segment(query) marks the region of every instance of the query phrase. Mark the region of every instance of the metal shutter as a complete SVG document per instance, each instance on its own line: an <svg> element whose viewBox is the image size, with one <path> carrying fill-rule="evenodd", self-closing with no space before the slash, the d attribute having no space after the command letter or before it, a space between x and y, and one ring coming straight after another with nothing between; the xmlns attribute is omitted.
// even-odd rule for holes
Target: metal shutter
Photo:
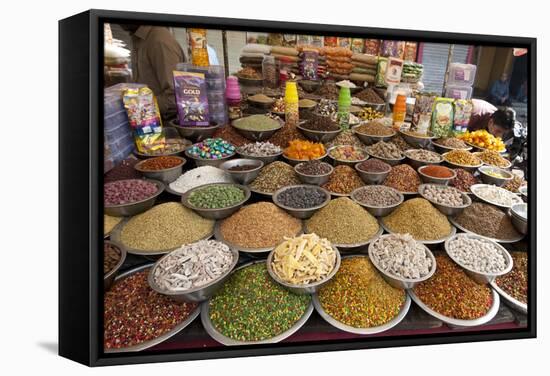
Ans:
<svg viewBox="0 0 550 376"><path fill-rule="evenodd" d="M450 44L425 43L423 46L422 55L422 63L424 67L422 82L424 83L425 91L433 92L438 94L442 94L443 90L444 81L447 65Z"/></svg>

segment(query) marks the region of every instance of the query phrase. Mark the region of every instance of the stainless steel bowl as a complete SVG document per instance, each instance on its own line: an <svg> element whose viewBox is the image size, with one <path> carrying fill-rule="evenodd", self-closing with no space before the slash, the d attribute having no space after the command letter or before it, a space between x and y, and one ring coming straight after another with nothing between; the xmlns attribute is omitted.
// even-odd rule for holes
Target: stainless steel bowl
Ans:
<svg viewBox="0 0 550 376"><path fill-rule="evenodd" d="M524 236L523 234L519 234L515 237L513 238L505 239L493 238L477 234L474 232L464 227L457 222L454 216L449 216L448 218L452 225L464 232L467 233L471 234L478 235L483 238L495 241L499 243L515 243L521 240Z"/></svg>
<svg viewBox="0 0 550 376"><path fill-rule="evenodd" d="M483 166L477 169L480 173L481 180L485 183L501 187L509 181L513 179L513 174L500 168L491 166ZM490 175L489 172L497 172L501 173L507 177L498 177Z"/></svg>
<svg viewBox="0 0 550 376"><path fill-rule="evenodd" d="M413 158L410 154L412 153L410 152L418 149L410 149L403 152L406 157L409 164L415 169L417 169L423 166L430 165L436 165L441 164L443 160L441 156L440 157L438 153L439 159L439 160L435 162L430 162L417 159Z"/></svg>
<svg viewBox="0 0 550 376"><path fill-rule="evenodd" d="M165 255L157 261L150 270L148 277L149 286L155 291L163 295L165 295L178 302L201 302L207 300L214 295L214 293L220 289L228 278L237 264L239 257L239 251L230 248L233 258L232 262L228 270L215 279L204 285L196 287L183 291L169 291L162 288L156 283L154 276L154 272L160 263L166 258L170 256L173 251Z"/></svg>
<svg viewBox="0 0 550 376"><path fill-rule="evenodd" d="M367 154L371 155L370 156L370 157L378 159L390 165L391 166L395 166L402 163L405 159L406 157L403 155L401 158L397 159L390 159L381 157L370 152L368 146L367 149Z"/></svg>
<svg viewBox="0 0 550 376"><path fill-rule="evenodd" d="M309 160L305 160L295 159L289 157L284 154L282 154L283 158L287 161L286 162L292 166L296 166L298 164L303 162L307 162ZM322 160L326 157L328 153L326 151L325 154L317 158L311 160Z"/></svg>
<svg viewBox="0 0 550 376"><path fill-rule="evenodd" d="M522 313L527 314L528 312L528 304L522 302L516 299L510 295L498 286L496 279L490 283L491 287L504 299L505 303L514 309Z"/></svg>
<svg viewBox="0 0 550 376"><path fill-rule="evenodd" d="M181 322L168 331L156 338L128 347L104 349L104 352L109 354L116 353L125 353L142 351L164 342L181 331L194 321L196 317L200 314L200 306L198 305L189 315L186 319ZM125 272L116 277L115 281L122 280L129 277L134 274L142 271L153 266L149 262L148 264L140 266Z"/></svg>
<svg viewBox="0 0 550 376"><path fill-rule="evenodd" d="M375 103L373 103L365 102L364 107L368 107L378 112L385 112L386 104L386 103L379 104Z"/></svg>
<svg viewBox="0 0 550 376"><path fill-rule="evenodd" d="M176 180L182 173L183 167L186 163L186 159L177 156L173 156L173 158L178 158L181 162L179 165L174 167L160 170L146 170L142 168L143 163L147 160L142 160L135 165L134 168L147 178L161 181L166 184L169 184Z"/></svg>
<svg viewBox="0 0 550 376"><path fill-rule="evenodd" d="M194 160L195 163L197 167L206 166L210 166L217 167L226 161L234 157L235 153L235 152L225 157L217 159L207 159L194 156L189 153L188 149L186 149L185 152L185 156L190 159Z"/></svg>
<svg viewBox="0 0 550 376"><path fill-rule="evenodd" d="M500 303L500 299L498 293L492 289L492 294L493 304L485 315L477 319L470 320L458 319L442 315L434 310L428 306L415 294L414 289L409 289L408 293L412 299L420 308L433 317L448 324L461 327L473 327L482 325L487 323L493 319L499 311Z"/></svg>
<svg viewBox="0 0 550 376"><path fill-rule="evenodd" d="M501 276L510 272L513 266L513 259L507 250L501 245L494 241L478 235L466 233L460 233L451 237L445 241L444 246L447 255L467 273L472 279L481 284L488 284L494 281L496 277ZM496 273L486 273L478 271L466 266L450 254L449 249L450 242L460 237L464 238L479 239L490 243L502 251L507 263L506 267L503 271Z"/></svg>
<svg viewBox="0 0 550 376"><path fill-rule="evenodd" d="M251 196L251 193L249 188L245 186L232 183L212 183L193 188L189 190L184 194L182 196L181 201L184 206L196 212L201 216L208 219L212 219L216 220L223 219L230 216L241 208ZM206 188L210 186L220 186L218 185L227 186L233 186L237 187L243 191L245 198L238 203L228 207L222 208L211 209L207 208L201 208L194 206L188 201L191 194L196 191Z"/></svg>
<svg viewBox="0 0 550 376"><path fill-rule="evenodd" d="M215 124L208 126L187 126L189 127L182 126L174 119L170 121L170 125L176 129L181 136L181 137L191 139L196 142L212 137L217 130L221 127L221 124Z"/></svg>
<svg viewBox="0 0 550 376"><path fill-rule="evenodd" d="M469 195L453 187L445 187L439 184L421 184L418 188L418 193L425 199L429 201L433 205L442 213L448 216L452 216L457 215L463 211L466 208L472 204L472 201ZM463 205L459 206L452 206L444 205L433 200L427 197L424 193L425 188L429 186L433 186L439 189L451 189L461 194L463 202Z"/></svg>
<svg viewBox="0 0 550 376"><path fill-rule="evenodd" d="M421 166L417 170L421 178L424 183L433 184L448 185L451 180L455 178L457 174L455 170L451 169L448 169L452 172L452 176L448 178L441 178L430 176L424 173L423 170L426 166Z"/></svg>
<svg viewBox="0 0 550 376"><path fill-rule="evenodd" d="M374 244L381 239L386 238L392 236L390 233L385 235L381 235L376 241L370 243L368 248L368 252L369 258L377 270L381 273L383 278L392 286L396 288L403 289L409 289L414 288L417 284L429 279L435 273L436 269L436 260L433 254L426 245L420 243L424 248L428 257L432 260L432 266L428 274L422 277L417 279L413 279L405 278L392 274L386 271L378 264L373 256L374 248Z"/></svg>
<svg viewBox="0 0 550 376"><path fill-rule="evenodd" d="M219 168L225 171L230 174L233 180L239 184L246 185L252 181L258 176L260 171L264 164L261 160L255 159L233 159L222 163ZM229 170L233 167L242 165L251 165L255 166L253 169L244 171L235 171Z"/></svg>
<svg viewBox="0 0 550 376"><path fill-rule="evenodd" d="M405 131L400 130L399 133L408 144L414 147L424 149L428 147L431 144L432 140L438 138L430 131L427 132L426 136L416 136Z"/></svg>
<svg viewBox="0 0 550 376"><path fill-rule="evenodd" d="M278 283L290 291L296 294L301 295L313 294L317 293L320 289L332 279L339 269L341 262L341 256L339 251L337 247L333 246L335 253L336 257L335 264L332 270L323 280L313 283L306 285L301 285L291 284L281 280L273 270L272 265L272 261L275 250L272 250L269 254L266 262L267 270L271 278Z"/></svg>
<svg viewBox="0 0 550 376"><path fill-rule="evenodd" d="M245 118L241 118L233 121L231 124L242 136L250 140L255 141L264 141L270 138L272 135L283 127L282 121L279 122L279 126L277 128L266 130L259 130L261 131L253 130L247 130L239 128L234 125L239 123L240 120Z"/></svg>
<svg viewBox="0 0 550 376"><path fill-rule="evenodd" d="M108 240L104 240L104 243L110 244L112 246L118 249L120 253L120 259L118 262L108 273L104 274L104 291L108 291L112 285L118 273L126 258L127 253L123 246L116 242Z"/></svg>
<svg viewBox="0 0 550 376"><path fill-rule="evenodd" d="M303 219L307 219L311 217L314 213L328 204L331 198L331 194L326 190L322 188L317 186L307 185L293 185L291 186L287 186L280 189L275 192L272 197L273 201L276 205L284 210L291 215L296 218ZM288 189L302 187L315 189L319 190L324 193L325 199L323 203L317 206L309 208L302 209L298 208L293 208L282 204L279 199L279 195Z"/></svg>
<svg viewBox="0 0 550 376"><path fill-rule="evenodd" d="M481 163L477 165L464 165L458 164L448 161L446 157L448 153L443 153L442 156L445 163L451 167L456 168L460 168L464 169L473 173L474 172L480 167L484 164L482 163Z"/></svg>
<svg viewBox="0 0 550 376"><path fill-rule="evenodd" d="M350 196L353 201L367 209L370 214L376 217L382 217L388 215L400 205L404 200L404 195L400 192L390 187L385 188L395 191L400 197L399 201L395 204L381 207L379 206L374 206L366 204L360 201L356 198L357 194L366 187L359 187L352 192Z"/></svg>
<svg viewBox="0 0 550 376"><path fill-rule="evenodd" d="M519 208L524 207L527 209L527 203L520 203L512 205L509 211L509 216L510 214L511 221L514 226L521 234L526 235L528 231L528 223L527 218L518 213Z"/></svg>
<svg viewBox="0 0 550 376"><path fill-rule="evenodd" d="M355 167L356 170L364 182L370 185L377 185L382 183L385 179L391 170L391 168L384 172L368 172L361 169L360 168L359 164L356 164Z"/></svg>
<svg viewBox="0 0 550 376"><path fill-rule="evenodd" d="M348 145L337 145L328 149L327 154L328 158L333 161L334 166L341 165L346 165L352 167L353 167L358 163L365 161L369 158L369 156L364 149L358 148L356 149L361 149L364 153L364 158L357 160L353 160L353 161L337 159L331 155L331 151L340 147L345 146L350 146Z"/></svg>
<svg viewBox="0 0 550 376"><path fill-rule="evenodd" d="M351 128L353 132L360 140L362 142L367 145L371 145L376 143L380 141L382 141L386 142L396 135L396 132L392 130L389 127L388 129L392 131L392 134L387 136L371 135L370 135L357 131L357 129L360 125L361 124L354 126Z"/></svg>
<svg viewBox="0 0 550 376"><path fill-rule="evenodd" d="M317 142L326 143L331 141L335 138L340 134L342 130L341 128L333 131L322 131L312 130L305 128L301 125L295 126L303 133L305 137L312 141Z"/></svg>
<svg viewBox="0 0 550 376"><path fill-rule="evenodd" d="M478 191L488 184L475 184L470 187L470 190L474 196L475 196L481 201L499 207L503 209L509 209L513 205L519 203L523 203L523 200L518 196L508 191L501 187L493 187L494 189L501 190L503 193L512 195L511 198L513 202L509 205L503 205L498 202L490 200L479 195Z"/></svg>
<svg viewBox="0 0 550 376"><path fill-rule="evenodd" d="M243 153L238 150L240 148L237 148L237 153L241 158L246 159L253 159L261 161L266 165L267 165L277 160L283 153L283 151L279 152L279 153L268 156L256 156L250 155Z"/></svg>
<svg viewBox="0 0 550 376"><path fill-rule="evenodd" d="M528 186L523 186L518 189L519 193L525 202L527 202L528 198Z"/></svg>
<svg viewBox="0 0 550 376"><path fill-rule="evenodd" d="M472 149L471 145L465 148L455 148L442 145L437 143L437 140L432 140L432 144L437 153L443 154L449 152L453 150L460 150L471 151Z"/></svg>
<svg viewBox="0 0 550 376"><path fill-rule="evenodd" d="M296 173L300 181L301 181L305 184L316 185L320 186L328 182L331 174L333 173L334 169L329 163L323 162L326 166L330 167L330 171L328 173L320 175L310 175L299 172L299 166L305 162L303 162L294 166L295 173Z"/></svg>
<svg viewBox="0 0 550 376"><path fill-rule="evenodd" d="M502 167L490 164L490 163L483 162L483 165L486 166L492 167L499 168L502 170L508 170L512 166L512 162L504 158L505 159L507 163L506 166L502 166ZM480 154L483 152L474 152L473 154L480 159Z"/></svg>
<svg viewBox="0 0 550 376"><path fill-rule="evenodd" d="M123 217L133 216L144 212L153 207L157 197L164 191L165 185L161 182L156 180L146 179L144 180L151 182L157 186L157 192L149 198L135 202L126 204L118 205L104 206L104 214L105 214L117 217Z"/></svg>

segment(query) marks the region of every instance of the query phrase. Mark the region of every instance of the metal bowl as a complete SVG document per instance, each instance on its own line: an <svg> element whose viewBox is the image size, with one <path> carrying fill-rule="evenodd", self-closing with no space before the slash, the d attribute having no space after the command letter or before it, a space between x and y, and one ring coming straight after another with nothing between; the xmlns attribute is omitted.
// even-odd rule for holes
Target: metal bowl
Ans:
<svg viewBox="0 0 550 376"><path fill-rule="evenodd" d="M283 127L283 122L279 120L279 127L267 130L251 130L239 129L236 125L245 118L241 118L233 121L231 124L242 136L250 140L255 141L264 141L270 138L272 135Z"/></svg>
<svg viewBox="0 0 550 376"><path fill-rule="evenodd" d="M410 149L403 152L406 157L409 165L410 164L414 169L417 169L423 166L430 165L437 165L441 163L442 163L443 159L438 153L439 159L439 161L434 162L430 162L417 159L414 158L410 156L410 152L418 149Z"/></svg>
<svg viewBox="0 0 550 376"><path fill-rule="evenodd" d="M239 184L246 185L252 181L258 176L260 171L264 164L261 160L255 159L233 159L222 163L219 168L225 171L230 174L233 180ZM233 167L242 165L251 165L255 166L252 170L239 171L235 171L229 170Z"/></svg>
<svg viewBox="0 0 550 376"><path fill-rule="evenodd" d="M318 292L322 286L326 284L332 279L339 269L341 262L341 256L339 251L337 247L333 246L335 253L336 257L335 264L332 270L323 280L312 283L305 285L301 285L291 284L280 279L273 270L272 265L272 261L275 250L271 251L268 256L266 262L267 270L271 278L278 283L290 291L296 294L301 295L314 294Z"/></svg>
<svg viewBox="0 0 550 376"><path fill-rule="evenodd" d="M519 193L524 200L525 201L529 200L528 199L528 186L521 186L518 190Z"/></svg>
<svg viewBox="0 0 550 376"><path fill-rule="evenodd" d="M482 147L466 141L464 141L466 144L472 147L474 152L481 152L489 150L489 149ZM507 152L506 147L504 150L500 151L498 151L498 153L503 154Z"/></svg>
<svg viewBox="0 0 550 376"><path fill-rule="evenodd" d="M183 291L169 291L162 288L157 284L154 278L154 272L158 266L165 258L170 257L172 252L165 255L157 261L150 270L148 278L149 286L155 291L163 295L165 295L178 302L201 302L207 300L214 295L214 293L220 289L228 278L237 264L239 257L239 251L230 248L233 258L231 265L227 271L213 280L204 285L196 287Z"/></svg>
<svg viewBox="0 0 550 376"><path fill-rule="evenodd" d="M391 168L384 172L368 172L361 169L360 170L359 164L355 164L355 169L364 182L370 185L376 185L380 184L384 181L391 170Z"/></svg>
<svg viewBox="0 0 550 376"><path fill-rule="evenodd" d="M235 152L232 153L232 154L222 158L216 159L210 159L202 158L194 156L189 153L189 149L185 149L185 156L189 158L190 159L194 160L197 167L206 166L210 166L217 167L234 156Z"/></svg>
<svg viewBox="0 0 550 376"><path fill-rule="evenodd" d="M302 173L297 168L305 162L302 162L294 166L295 173L296 173L300 181L305 184L316 185L320 186L328 182L331 174L333 173L334 169L331 165L325 162L321 162L330 167L330 171L328 173L320 175L310 175Z"/></svg>
<svg viewBox="0 0 550 376"><path fill-rule="evenodd" d="M244 85L242 86L262 87L263 85L263 78L255 79L243 77L242 77L238 75L237 76L239 84Z"/></svg>
<svg viewBox="0 0 550 376"><path fill-rule="evenodd" d="M472 279L481 284L487 284L493 282L497 276L501 276L510 272L513 266L513 259L507 250L501 245L494 241L475 234L461 233L453 236L445 241L444 246L447 255L467 273ZM486 273L478 271L466 266L450 254L449 249L450 242L459 237L474 239L479 239L490 243L500 249L503 253L507 263L506 267L503 271L496 273Z"/></svg>
<svg viewBox="0 0 550 376"><path fill-rule="evenodd" d="M480 171L481 180L486 184L494 185L499 187L504 185L509 181L513 179L513 174L500 168L491 166L483 166L478 169L479 173ZM507 177L498 177L487 174L490 172L497 172L501 173Z"/></svg>
<svg viewBox="0 0 550 376"><path fill-rule="evenodd" d="M119 244L115 242L108 240L104 240L104 243L110 244L112 246L118 249L120 253L120 258L118 262L108 273L104 274L104 291L108 291L112 285L118 272L123 264L126 258L127 254L126 250Z"/></svg>
<svg viewBox="0 0 550 376"><path fill-rule="evenodd" d="M472 201L469 195L453 187L445 186L438 184L421 184L418 189L419 194L425 199L429 201L433 205L442 213L448 216L452 216L460 214L463 210L471 205ZM425 188L429 186L433 186L439 189L450 189L460 193L463 201L463 205L459 206L450 206L439 203L427 197L424 193Z"/></svg>
<svg viewBox="0 0 550 376"><path fill-rule="evenodd" d="M266 165L267 165L277 160L283 153L283 151L279 152L279 153L268 156L256 156L245 154L241 152L238 149L240 148L237 148L237 154L243 159L252 159L261 161Z"/></svg>
<svg viewBox="0 0 550 376"><path fill-rule="evenodd" d="M423 182L426 183L433 184L448 185L451 180L455 178L457 174L455 170L451 169L448 169L452 172L452 176L448 178L441 178L430 176L424 173L423 170L426 166L420 166L417 171L419 174Z"/></svg>
<svg viewBox="0 0 550 376"><path fill-rule="evenodd" d="M433 317L448 324L456 326L465 327L473 327L482 325L487 323L493 319L498 312L500 304L499 296L497 292L493 290L492 291L493 304L485 315L477 319L470 320L456 319L451 317L445 316L435 311L424 303L414 292L414 289L409 289L408 293L412 299L420 308Z"/></svg>
<svg viewBox="0 0 550 376"><path fill-rule="evenodd" d="M357 129L360 125L361 124L354 126L351 128L353 132L360 140L362 142L367 145L371 145L381 141L387 142L388 141L393 137L395 136L396 132L389 128L387 128L393 132L391 135L385 136L373 135L369 135L364 133L360 133Z"/></svg>
<svg viewBox="0 0 550 376"><path fill-rule="evenodd" d="M301 219L307 219L311 217L315 212L324 207L328 204L331 199L331 194L326 190L322 188L317 186L307 185L293 185L281 188L275 192L274 192L272 197L274 204L284 210L293 217ZM317 206L312 207L303 209L297 208L293 208L282 204L279 199L279 195L286 190L293 188L297 188L302 187L320 190L322 192L325 194L325 199L323 203Z"/></svg>
<svg viewBox="0 0 550 376"><path fill-rule="evenodd" d="M365 102L364 105L364 107L368 107L378 112L385 112L386 104L387 103L381 103L383 104Z"/></svg>
<svg viewBox="0 0 550 376"><path fill-rule="evenodd" d="M123 242L121 236L123 231L125 227L132 218L125 218L111 233L110 240L121 245L125 250L129 254L137 255L156 260L158 257L173 251L182 245L175 247L164 249L151 249L147 250L131 248ZM190 243L211 238L214 233L214 227L211 231L201 238L195 240Z"/></svg>
<svg viewBox="0 0 550 376"><path fill-rule="evenodd" d="M484 162L483 161L484 166L488 166L498 168L502 170L506 170L510 168L512 166L512 162L506 159L507 163L506 166L501 167ZM474 152L473 154L480 159L482 159L478 156L482 153L480 152Z"/></svg>
<svg viewBox="0 0 550 376"><path fill-rule="evenodd" d="M477 165L464 165L458 164L448 161L446 157L448 153L443 153L442 156L445 163L454 168L460 168L464 169L473 173L474 172L480 167L484 164L482 163L481 163Z"/></svg>
<svg viewBox="0 0 550 376"><path fill-rule="evenodd" d="M181 201L184 206L196 212L201 216L208 219L212 219L216 220L223 219L230 216L241 208L251 196L251 193L248 187L232 183L212 183L192 188L182 195ZM190 195L194 192L212 186L233 186L241 189L244 193L244 199L237 203L228 207L212 209L208 208L200 208L193 205L189 202Z"/></svg>
<svg viewBox="0 0 550 376"><path fill-rule="evenodd" d="M215 328L210 319L209 302L211 301L206 301L201 304L201 321L206 332L216 341L226 346L250 345L265 344L271 344L280 342L289 337L296 332L307 322L313 311L313 304L310 303L299 320L294 323L289 329L271 338L257 341L241 341L230 338L222 334ZM243 268L259 263L265 263L265 260L258 260L240 266L234 269L233 273Z"/></svg>
<svg viewBox="0 0 550 376"><path fill-rule="evenodd" d="M401 130L399 132L405 141L405 142L414 147L424 149L428 147L431 144L432 140L437 138L430 130L425 137L417 136L406 132Z"/></svg>
<svg viewBox="0 0 550 376"><path fill-rule="evenodd" d="M369 158L369 156L364 149L358 147L354 147L361 150L364 154L364 158L357 160L349 161L351 160L345 160L337 159L333 156L331 155L331 151L338 148L346 146L350 146L348 145L337 145L328 149L327 154L329 158L333 161L334 166L341 165L346 165L352 167L353 167L358 163L365 161Z"/></svg>
<svg viewBox="0 0 550 376"><path fill-rule="evenodd" d="M142 168L143 163L147 160L143 160L137 163L133 168L138 171L147 178L161 181L166 184L168 184L176 180L182 173L183 167L186 163L186 159L176 156L172 157L178 159L182 162L177 166L170 168L158 170L146 170Z"/></svg>
<svg viewBox="0 0 550 376"><path fill-rule="evenodd" d="M180 135L184 138L192 139L196 142L212 137L217 130L221 127L221 124L215 124L208 126L181 126L174 118L169 124L177 130Z"/></svg>
<svg viewBox="0 0 550 376"><path fill-rule="evenodd" d="M370 156L370 157L378 159L390 165L391 166L395 166L399 164L406 158L404 155L401 158L397 159L390 159L381 157L374 154L370 153L368 146L367 149L367 154L371 155Z"/></svg>
<svg viewBox="0 0 550 376"><path fill-rule="evenodd" d="M104 353L112 354L115 353L119 353L136 352L145 350L161 343L167 340L175 335L191 324L200 313L200 306L197 306L189 315L187 318L172 328L172 329L156 338L146 341L136 345L122 348L118 348L104 349ZM121 280L126 278L145 269L149 268L153 265L149 263L130 270L116 277L115 281Z"/></svg>
<svg viewBox="0 0 550 376"><path fill-rule="evenodd" d="M415 240L421 243L429 245L432 244L439 244L443 243L449 238L455 235L457 230L455 229L457 228L452 225L451 226L451 230L449 234L439 239L432 240L428 240L416 239ZM381 226L387 233L392 234L396 233L387 226L386 225L382 216L380 219L379 217L379 222Z"/></svg>
<svg viewBox="0 0 550 376"><path fill-rule="evenodd" d="M520 203L512 205L509 211L509 216L510 214L511 221L514 226L521 234L526 235L528 231L528 223L527 218L518 213L518 209L524 206L527 210L527 203Z"/></svg>
<svg viewBox="0 0 550 376"><path fill-rule="evenodd" d="M309 93L313 92L319 88L321 84L321 80L299 80L298 83L303 90Z"/></svg>
<svg viewBox="0 0 550 376"><path fill-rule="evenodd" d="M335 138L342 132L342 128L332 131L324 131L312 130L305 128L301 125L295 126L310 140L317 142L326 143L331 141Z"/></svg>
<svg viewBox="0 0 550 376"><path fill-rule="evenodd" d="M252 106L258 108L266 109L270 109L275 102L275 99L271 98L271 100L267 102L262 102L254 100L249 97L248 96L247 101L251 107Z"/></svg>
<svg viewBox="0 0 550 376"><path fill-rule="evenodd" d="M435 273L436 269L436 260L433 254L426 245L420 243L424 248L426 252L428 257L432 260L432 266L428 274L420 278L414 279L404 278L390 273L381 268L381 266L377 263L372 255L374 251L374 246L375 242L381 239L386 238L392 236L391 234L387 234L379 237L376 241L371 243L368 248L368 252L369 258L374 266L381 274L388 284L396 288L403 289L410 289L415 287L419 283L429 279Z"/></svg>
<svg viewBox="0 0 550 376"><path fill-rule="evenodd" d="M487 239L500 243L514 243L520 241L524 236L523 234L519 234L519 235L513 238L507 239L503 239L493 238L481 235L474 232L464 227L457 222L454 216L449 216L448 218L452 225L464 232L471 234L477 235L486 239Z"/></svg>
<svg viewBox="0 0 550 376"><path fill-rule="evenodd" d="M367 209L370 214L376 217L382 217L388 215L401 204L404 200L404 195L400 192L390 187L385 188L395 191L399 195L400 199L397 203L392 205L380 207L381 206L374 206L366 204L358 200L356 196L361 190L366 187L359 187L351 193L350 197L353 201Z"/></svg>
<svg viewBox="0 0 550 376"><path fill-rule="evenodd" d="M358 328L342 323L331 316L324 310L318 295L317 293L313 295L313 304L316 310L324 320L336 328L349 333L364 335L371 335L384 332L398 325L406 316L409 310L411 303L411 299L407 293L405 293L405 300L398 314L393 319L382 325L373 327L363 328ZM355 255L351 256L345 256L342 258L361 257L368 257L365 255Z"/></svg>
<svg viewBox="0 0 550 376"><path fill-rule="evenodd" d="M496 279L490 283L491 287L503 298L504 298L505 303L510 306L514 309L522 313L527 314L528 312L528 304L522 302L516 299L507 293L497 285L496 280Z"/></svg>
<svg viewBox="0 0 550 376"><path fill-rule="evenodd" d="M460 150L471 151L472 149L471 145L465 148L455 148L442 145L437 143L437 140L432 140L432 144L437 153L443 154L453 150Z"/></svg>
<svg viewBox="0 0 550 376"><path fill-rule="evenodd" d="M157 197L164 191L165 185L161 182L156 180L146 179L145 180L157 185L157 192L150 197L143 200L138 201L126 204L118 205L104 206L104 214L105 214L117 217L128 216L133 216L144 212L153 207ZM132 178L127 180L133 180Z"/></svg>
<svg viewBox="0 0 550 376"><path fill-rule="evenodd" d="M308 160L298 159L294 159L287 156L283 153L282 155L286 162L292 166L295 166L300 163L310 161ZM326 157L328 153L326 152L321 156L310 160L322 160Z"/></svg>
<svg viewBox="0 0 550 376"><path fill-rule="evenodd" d="M484 198L477 193L477 190L485 186L490 186L487 184L475 184L470 187L470 190L479 200L490 204L504 209L508 209L513 205L517 203L523 203L523 200L518 196L509 191L505 190L504 188L498 187L493 187L496 189L502 190L504 193L504 191L514 196L512 204L507 206Z"/></svg>

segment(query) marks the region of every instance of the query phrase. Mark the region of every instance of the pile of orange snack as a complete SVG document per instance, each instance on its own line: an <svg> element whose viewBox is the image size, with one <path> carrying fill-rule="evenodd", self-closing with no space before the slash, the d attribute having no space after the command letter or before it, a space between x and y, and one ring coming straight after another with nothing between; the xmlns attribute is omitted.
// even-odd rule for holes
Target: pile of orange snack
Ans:
<svg viewBox="0 0 550 376"><path fill-rule="evenodd" d="M284 155L288 157L293 159L304 160L309 160L316 159L324 155L326 152L323 144L319 143L314 143L310 141L300 140L293 140L289 142L289 146L284 150Z"/></svg>
<svg viewBox="0 0 550 376"><path fill-rule="evenodd" d="M458 136L458 138L473 145L490 150L500 152L505 150L505 146L501 138L494 136L486 130L477 130L472 132L466 132L463 134Z"/></svg>

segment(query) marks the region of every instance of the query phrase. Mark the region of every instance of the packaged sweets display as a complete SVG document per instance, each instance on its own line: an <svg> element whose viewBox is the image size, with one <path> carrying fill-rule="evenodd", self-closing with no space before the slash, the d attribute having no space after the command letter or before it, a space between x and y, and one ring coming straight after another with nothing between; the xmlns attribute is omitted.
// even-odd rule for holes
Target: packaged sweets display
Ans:
<svg viewBox="0 0 550 376"><path fill-rule="evenodd" d="M205 75L201 73L174 71L174 87L176 98L176 103L178 112L179 124L182 126L205 126L209 124L208 100L207 96L206 87Z"/></svg>
<svg viewBox="0 0 550 376"><path fill-rule="evenodd" d="M338 37L337 40L337 46L340 47L347 48L351 48L351 38L345 37Z"/></svg>
<svg viewBox="0 0 550 376"><path fill-rule="evenodd" d="M434 103L433 109L431 130L435 135L439 137L443 137L448 136L451 132L453 125L453 118L454 114L453 105L454 100L449 98L437 98Z"/></svg>
<svg viewBox="0 0 550 376"><path fill-rule="evenodd" d="M197 66L209 66L209 59L207 47L206 29L190 28L188 31L188 37L190 53L192 59L192 63Z"/></svg>
<svg viewBox="0 0 550 376"><path fill-rule="evenodd" d="M418 133L425 134L429 130L431 123L433 105L437 95L430 93L418 93L416 97L415 105L412 117L411 130Z"/></svg>
<svg viewBox="0 0 550 376"><path fill-rule="evenodd" d="M412 62L416 61L417 49L418 44L415 42L407 41L406 43L405 41L405 46L403 60Z"/></svg>
<svg viewBox="0 0 550 376"><path fill-rule="evenodd" d="M318 66L318 53L315 51L302 51L301 71L302 76L306 79L313 80L317 80L318 78L317 72Z"/></svg>
<svg viewBox="0 0 550 376"><path fill-rule="evenodd" d="M351 48L354 53L363 53L364 49L364 40L361 38L353 38L351 44Z"/></svg>
<svg viewBox="0 0 550 376"><path fill-rule="evenodd" d="M378 56L380 49L380 40L376 39L365 39L364 45L364 53L366 54Z"/></svg>
<svg viewBox="0 0 550 376"><path fill-rule="evenodd" d="M378 87L385 87L387 86L385 78L387 66L388 64L388 59L383 57L380 57L378 61L376 78L375 81L375 85Z"/></svg>
<svg viewBox="0 0 550 376"><path fill-rule="evenodd" d="M338 45L338 38L334 36L325 36L324 39L324 47L337 47Z"/></svg>
<svg viewBox="0 0 550 376"><path fill-rule="evenodd" d="M124 105L128 115L128 121L133 130L136 149L142 153L149 153L164 147L164 137L162 133L162 122L157 102L151 90L147 87L129 88L124 91L123 98Z"/></svg>
<svg viewBox="0 0 550 376"><path fill-rule="evenodd" d="M389 56L384 78L387 85L396 85L400 83L401 79L402 72L403 66L403 60Z"/></svg>
<svg viewBox="0 0 550 376"><path fill-rule="evenodd" d="M473 111L473 102L470 100L456 99L454 102L454 112L453 127L455 132L462 132L466 131Z"/></svg>
<svg viewBox="0 0 550 376"><path fill-rule="evenodd" d="M384 40L381 43L380 52L380 56L387 57L392 57L400 59L403 59L404 55L405 43L404 41Z"/></svg>

